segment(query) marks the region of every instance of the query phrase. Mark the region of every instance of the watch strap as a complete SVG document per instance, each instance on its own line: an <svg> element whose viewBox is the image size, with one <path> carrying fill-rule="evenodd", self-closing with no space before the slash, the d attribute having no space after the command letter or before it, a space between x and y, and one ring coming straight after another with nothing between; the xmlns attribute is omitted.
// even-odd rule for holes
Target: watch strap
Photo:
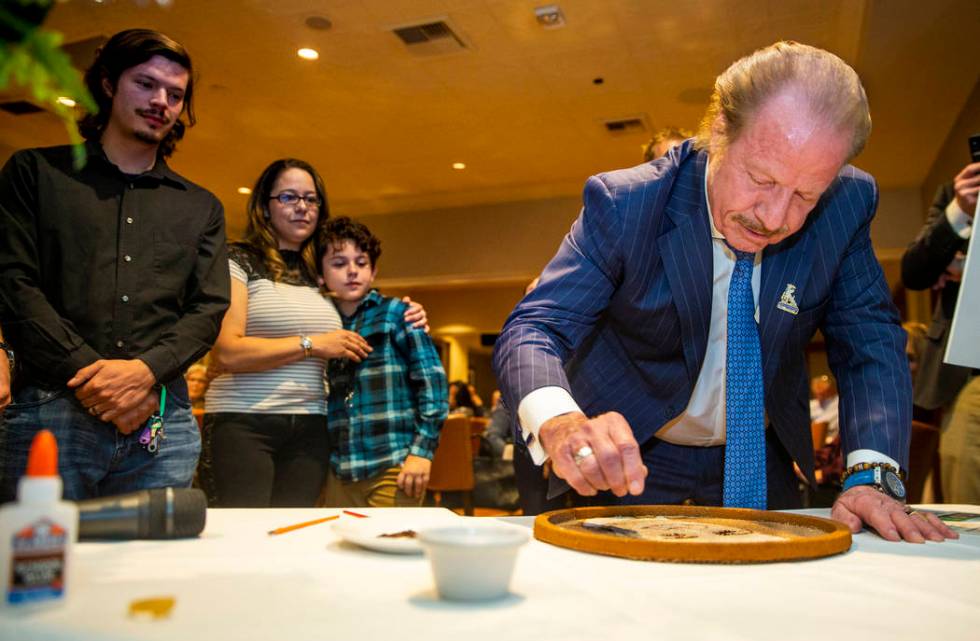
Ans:
<svg viewBox="0 0 980 641"><path fill-rule="evenodd" d="M859 470L848 475L843 484L843 489L844 491L860 485L877 485L877 479L876 468L868 468L870 469Z"/></svg>

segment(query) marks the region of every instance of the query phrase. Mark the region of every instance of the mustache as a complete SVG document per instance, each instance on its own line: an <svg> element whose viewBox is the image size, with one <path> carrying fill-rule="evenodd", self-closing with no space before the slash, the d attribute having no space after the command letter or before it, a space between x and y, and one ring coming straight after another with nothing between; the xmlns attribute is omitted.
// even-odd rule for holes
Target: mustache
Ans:
<svg viewBox="0 0 980 641"><path fill-rule="evenodd" d="M136 113L141 116L149 116L157 118L165 122L165 124L169 124L171 119L167 117L165 113L161 111L154 109L137 109Z"/></svg>
<svg viewBox="0 0 980 641"><path fill-rule="evenodd" d="M733 220L753 232L767 237L771 237L788 232L788 228L784 225L776 229L771 230L762 225L755 220L750 219L743 214L737 213L732 216Z"/></svg>

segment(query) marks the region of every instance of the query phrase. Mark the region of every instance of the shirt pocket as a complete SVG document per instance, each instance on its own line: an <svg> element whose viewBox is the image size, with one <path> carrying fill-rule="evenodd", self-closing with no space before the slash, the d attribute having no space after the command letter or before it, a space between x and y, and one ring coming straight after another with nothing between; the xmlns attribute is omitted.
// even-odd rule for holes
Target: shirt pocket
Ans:
<svg viewBox="0 0 980 641"><path fill-rule="evenodd" d="M155 230L153 236L153 268L156 287L168 293L182 290L195 268L197 249L195 245L183 239L177 238L163 230Z"/></svg>

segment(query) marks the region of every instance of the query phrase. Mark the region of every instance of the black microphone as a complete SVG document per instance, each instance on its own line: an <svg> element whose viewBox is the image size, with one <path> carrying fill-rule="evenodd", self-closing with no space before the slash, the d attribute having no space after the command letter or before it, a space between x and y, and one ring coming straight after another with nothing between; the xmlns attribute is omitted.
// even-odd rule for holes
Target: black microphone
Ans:
<svg viewBox="0 0 980 641"><path fill-rule="evenodd" d="M204 530L207 505L204 493L198 489L166 487L158 489L144 490L121 495L79 501L79 540L106 540L169 539L195 537Z"/></svg>

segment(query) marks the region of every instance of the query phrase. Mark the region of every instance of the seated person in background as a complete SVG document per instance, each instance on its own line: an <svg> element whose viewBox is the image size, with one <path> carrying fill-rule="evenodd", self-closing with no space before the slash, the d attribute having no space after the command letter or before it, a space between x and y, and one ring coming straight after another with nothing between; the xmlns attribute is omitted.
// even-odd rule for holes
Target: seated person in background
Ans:
<svg viewBox="0 0 980 641"><path fill-rule="evenodd" d="M491 457L497 459L502 458L506 445L513 443L513 429L511 425L510 413L504 405L499 402L499 391L494 391L495 404L490 414L490 421L483 435L485 442L489 447Z"/></svg>
<svg viewBox="0 0 980 641"><path fill-rule="evenodd" d="M446 378L435 346L424 330L407 327L402 319L407 305L396 299L384 296L372 288L381 251L380 240L364 225L345 217L330 220L320 232L323 279L341 313L344 328L364 337L372 349L359 364L347 359L334 359L327 365L331 392L328 402L328 428L330 447L330 468L324 497L326 505L378 507L419 506L423 502L440 428L448 412Z"/></svg>
<svg viewBox="0 0 980 641"><path fill-rule="evenodd" d="M928 329L926 325L920 322L909 321L902 324L903 329L907 332L908 336L906 347L906 353L908 360L914 390L920 364L922 360L925 344L928 340ZM913 403L913 420L935 425L935 411L926 409Z"/></svg>
<svg viewBox="0 0 980 641"><path fill-rule="evenodd" d="M488 416L488 411L477 391L475 385L469 383L467 387L471 399L473 403L475 416L482 417Z"/></svg>
<svg viewBox="0 0 980 641"><path fill-rule="evenodd" d="M908 358L911 376L914 385L922 352L924 342L927 338L927 327L924 323L909 321L901 325L908 335L906 350L906 354Z"/></svg>
<svg viewBox="0 0 980 641"><path fill-rule="evenodd" d="M829 501L820 501L819 507L830 507L833 501L833 497L840 488L841 477L844 469L839 432L838 404L839 398L836 384L833 378L827 375L814 377L811 381L811 398L810 402L811 430L815 435L820 430L824 435L822 445L814 442L815 458L815 476L819 487L833 491Z"/></svg>
<svg viewBox="0 0 980 641"><path fill-rule="evenodd" d="M839 399L836 384L830 376L823 375L811 379L810 418L812 423L825 423L827 427L823 444L830 444L839 434L838 403Z"/></svg>
<svg viewBox="0 0 980 641"><path fill-rule="evenodd" d="M469 385L463 381L456 381L452 384L456 390L453 403L450 410L452 414L463 414L469 417L482 416L482 405L478 408L470 392Z"/></svg>
<svg viewBox="0 0 980 641"><path fill-rule="evenodd" d="M209 383L207 376L207 368L203 363L199 362L190 366L185 374L185 379L187 383L189 399L193 410L199 410L203 411L205 406L205 397Z"/></svg>
<svg viewBox="0 0 980 641"><path fill-rule="evenodd" d="M681 143L694 135L690 131L672 126L667 126L658 130L644 148L644 159L647 163L665 155L672 147Z"/></svg>

